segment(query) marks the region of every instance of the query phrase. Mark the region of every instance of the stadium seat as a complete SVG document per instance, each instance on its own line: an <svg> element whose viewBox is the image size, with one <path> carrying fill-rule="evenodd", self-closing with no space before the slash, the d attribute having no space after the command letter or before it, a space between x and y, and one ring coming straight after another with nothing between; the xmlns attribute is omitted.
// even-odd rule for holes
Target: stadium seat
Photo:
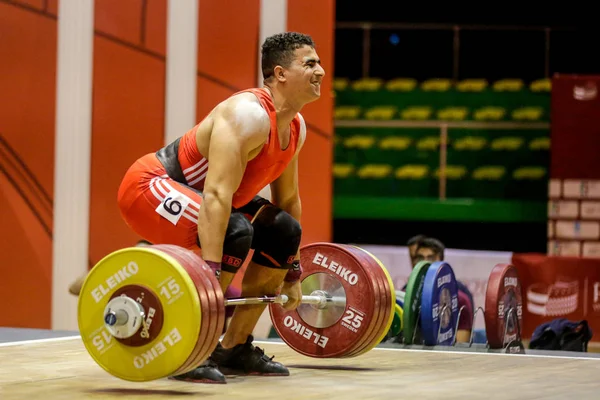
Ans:
<svg viewBox="0 0 600 400"><path fill-rule="evenodd" d="M397 111L396 107L392 106L383 106L379 106L373 107L365 111L364 115L365 119L372 120L389 120L393 118Z"/></svg>
<svg viewBox="0 0 600 400"><path fill-rule="evenodd" d="M483 79L467 79L457 82L456 89L461 92L480 92L487 88L488 84L487 80Z"/></svg>
<svg viewBox="0 0 600 400"><path fill-rule="evenodd" d="M472 175L471 175L474 180L497 180L502 179L506 172L506 168L503 166L482 166L472 171Z"/></svg>
<svg viewBox="0 0 600 400"><path fill-rule="evenodd" d="M523 145L524 139L521 137L501 137L493 140L490 147L494 150L517 150Z"/></svg>
<svg viewBox="0 0 600 400"><path fill-rule="evenodd" d="M452 141L452 145L453 149L461 151L467 150L476 151L482 150L487 144L487 139L483 137L477 136L467 136L461 137L456 139Z"/></svg>
<svg viewBox="0 0 600 400"><path fill-rule="evenodd" d="M421 89L426 92L433 91L444 92L449 90L452 86L452 81L449 79L433 78L435 79L429 79L421 83Z"/></svg>
<svg viewBox="0 0 600 400"><path fill-rule="evenodd" d="M428 176L429 171L429 167L426 165L404 165L396 169L395 174L396 179L422 179Z"/></svg>
<svg viewBox="0 0 600 400"><path fill-rule="evenodd" d="M383 80L379 78L362 78L351 83L351 85L353 90L358 91L374 91L379 90L382 86Z"/></svg>
<svg viewBox="0 0 600 400"><path fill-rule="evenodd" d="M502 107L492 106L487 106L489 107L484 107L477 109L473 112L473 119L481 121L495 121L500 120L504 118L506 114L506 109Z"/></svg>
<svg viewBox="0 0 600 400"><path fill-rule="evenodd" d="M408 78L397 78L387 81L385 85L386 90L394 92L404 92L411 91L415 89L417 85L416 79Z"/></svg>
<svg viewBox="0 0 600 400"><path fill-rule="evenodd" d="M502 91L509 91L513 92L522 90L524 86L523 80L519 79L502 79L493 83L492 88L495 91L501 92Z"/></svg>
<svg viewBox="0 0 600 400"><path fill-rule="evenodd" d="M357 174L358 177L364 179L379 179L384 178L390 175L393 169L391 165L387 164L368 164L360 167Z"/></svg>

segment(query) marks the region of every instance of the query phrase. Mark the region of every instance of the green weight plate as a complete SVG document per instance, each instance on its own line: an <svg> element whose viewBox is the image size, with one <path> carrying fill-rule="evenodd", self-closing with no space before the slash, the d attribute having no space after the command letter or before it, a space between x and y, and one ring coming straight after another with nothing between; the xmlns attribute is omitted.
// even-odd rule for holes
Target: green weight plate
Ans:
<svg viewBox="0 0 600 400"><path fill-rule="evenodd" d="M407 283L404 301L403 320L404 344L413 344L415 329L419 323L419 310L421 303L421 296L424 282L427 271L431 263L427 261L421 261L415 265Z"/></svg>

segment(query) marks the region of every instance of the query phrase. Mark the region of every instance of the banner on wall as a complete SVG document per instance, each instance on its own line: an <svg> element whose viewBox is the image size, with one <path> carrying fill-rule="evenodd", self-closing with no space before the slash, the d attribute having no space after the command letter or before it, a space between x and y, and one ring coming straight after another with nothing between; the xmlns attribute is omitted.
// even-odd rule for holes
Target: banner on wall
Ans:
<svg viewBox="0 0 600 400"><path fill-rule="evenodd" d="M600 259L572 257L550 256L539 254L514 254L512 263L517 267L523 291L523 323L522 332L524 338L530 338L537 326L555 319L565 318L571 321L587 320L593 332L600 332ZM598 335L591 340L598 341Z"/></svg>

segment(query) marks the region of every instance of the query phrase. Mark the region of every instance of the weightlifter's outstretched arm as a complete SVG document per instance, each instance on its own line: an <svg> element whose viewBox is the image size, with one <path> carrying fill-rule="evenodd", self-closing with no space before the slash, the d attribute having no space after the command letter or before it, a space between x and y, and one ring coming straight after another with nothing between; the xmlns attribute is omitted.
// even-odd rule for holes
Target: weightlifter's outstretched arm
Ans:
<svg viewBox="0 0 600 400"><path fill-rule="evenodd" d="M240 184L251 152L263 145L267 138L270 130L270 120L267 113L260 105L254 96L250 94L237 96L224 102L215 110L214 119L207 158L209 166L203 192L203 202L199 210L198 225L198 232L203 258L214 269L218 269L222 260L224 239L231 212L233 195Z"/></svg>

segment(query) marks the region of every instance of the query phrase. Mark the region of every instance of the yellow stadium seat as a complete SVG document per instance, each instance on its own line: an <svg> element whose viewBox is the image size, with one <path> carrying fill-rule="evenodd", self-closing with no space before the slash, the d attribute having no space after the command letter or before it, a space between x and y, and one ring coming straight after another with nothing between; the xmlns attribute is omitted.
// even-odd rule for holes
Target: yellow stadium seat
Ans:
<svg viewBox="0 0 600 400"><path fill-rule="evenodd" d="M333 81L333 86L334 90L341 91L342 91L348 88L349 84L349 80L346 78L334 78Z"/></svg>
<svg viewBox="0 0 600 400"><path fill-rule="evenodd" d="M493 140L490 147L494 150L517 150L523 145L524 139L520 137L502 137Z"/></svg>
<svg viewBox="0 0 600 400"><path fill-rule="evenodd" d="M390 80L385 84L385 88L389 91L401 91L405 92L414 90L417 84L417 80L410 78L396 78L391 80Z"/></svg>
<svg viewBox="0 0 600 400"><path fill-rule="evenodd" d="M463 120L467 117L468 113L468 108L464 107L446 107L448 108L441 109L437 111L437 118L441 120Z"/></svg>
<svg viewBox="0 0 600 400"><path fill-rule="evenodd" d="M397 108L393 106L378 106L370 108L364 114L365 119L372 120L389 120L393 118L396 113Z"/></svg>
<svg viewBox="0 0 600 400"><path fill-rule="evenodd" d="M334 164L333 169L333 174L335 178L346 178L350 176L354 171L355 167L353 165L349 164Z"/></svg>
<svg viewBox="0 0 600 400"><path fill-rule="evenodd" d="M465 136L452 141L452 145L454 149L459 150L473 150L477 151L483 149L487 143L487 139L483 137L471 136Z"/></svg>
<svg viewBox="0 0 600 400"><path fill-rule="evenodd" d="M463 178L466 174L468 169L464 166L454 165L448 165L447 164L445 174L446 172L446 178L454 180ZM440 175L441 172L439 168L435 170L435 177L439 179Z"/></svg>
<svg viewBox="0 0 600 400"><path fill-rule="evenodd" d="M390 136L382 139L379 143L379 147L384 150L405 150L410 146L412 142L412 138L408 137L394 136Z"/></svg>
<svg viewBox="0 0 600 400"><path fill-rule="evenodd" d="M495 82L492 86L494 91L518 91L522 90L524 86L524 82L520 79L503 79Z"/></svg>
<svg viewBox="0 0 600 400"><path fill-rule="evenodd" d="M344 146L348 148L356 148L365 149L369 148L373 146L375 142L375 137L371 136L363 135L354 135L345 139L344 140Z"/></svg>
<svg viewBox="0 0 600 400"><path fill-rule="evenodd" d="M360 116L361 108L358 106L339 106L335 108L334 113L334 118L337 119L356 119Z"/></svg>
<svg viewBox="0 0 600 400"><path fill-rule="evenodd" d="M506 171L505 167L501 166L483 166L476 169L472 172L472 178L476 180L497 180L501 179L504 175Z"/></svg>
<svg viewBox="0 0 600 400"><path fill-rule="evenodd" d="M440 140L439 136L429 136L431 137L426 137L421 139L418 141L416 146L418 150L424 151L429 150L437 150L440 144Z"/></svg>
<svg viewBox="0 0 600 400"><path fill-rule="evenodd" d="M506 114L506 110L502 107L489 106L487 107L483 107L478 109L473 112L473 118L476 120L499 120L503 118Z"/></svg>
<svg viewBox="0 0 600 400"><path fill-rule="evenodd" d="M538 180L543 178L546 174L546 169L542 167L522 167L513 171L513 178L519 180Z"/></svg>
<svg viewBox="0 0 600 400"><path fill-rule="evenodd" d="M432 78L434 79L429 79L421 83L421 89L424 91L438 91L440 92L447 91L452 87L452 82L450 79L438 78Z"/></svg>
<svg viewBox="0 0 600 400"><path fill-rule="evenodd" d="M523 107L512 111L512 115L511 115L514 120L539 120L543 114L543 109L540 107Z"/></svg>
<svg viewBox="0 0 600 400"><path fill-rule="evenodd" d="M550 148L550 138L546 137L540 137L542 138L537 138L530 141L529 146L530 150L549 150Z"/></svg>
<svg viewBox="0 0 600 400"><path fill-rule="evenodd" d="M404 166L397 168L395 172L395 177L398 179L410 179L414 180L423 179L427 177L430 168L426 165L404 165Z"/></svg>
<svg viewBox="0 0 600 400"><path fill-rule="evenodd" d="M357 174L359 178L366 179L381 179L389 176L392 170L392 166L387 164L369 164L362 166L359 170Z"/></svg>
<svg viewBox="0 0 600 400"><path fill-rule="evenodd" d="M362 78L353 82L351 85L353 90L358 91L374 91L378 90L382 87L383 81L379 78Z"/></svg>
<svg viewBox="0 0 600 400"><path fill-rule="evenodd" d="M479 92L484 90L488 86L488 82L484 79L466 79L456 84L456 90L463 92Z"/></svg>
<svg viewBox="0 0 600 400"><path fill-rule="evenodd" d="M530 90L534 92L549 92L551 91L552 83L550 79L544 78L545 79L541 79L531 82L530 86Z"/></svg>
<svg viewBox="0 0 600 400"><path fill-rule="evenodd" d="M411 106L402 110L400 113L401 118L407 120L426 120L430 118L432 113L432 108L427 106Z"/></svg>

